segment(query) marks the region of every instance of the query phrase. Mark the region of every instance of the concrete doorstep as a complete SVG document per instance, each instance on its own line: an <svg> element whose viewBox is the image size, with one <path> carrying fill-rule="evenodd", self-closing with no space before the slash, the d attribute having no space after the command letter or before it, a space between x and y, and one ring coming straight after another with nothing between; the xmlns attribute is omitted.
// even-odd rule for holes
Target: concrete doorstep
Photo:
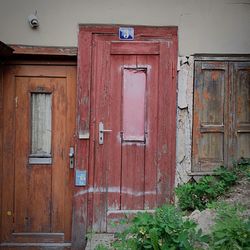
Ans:
<svg viewBox="0 0 250 250"><path fill-rule="evenodd" d="M110 248L111 248L111 243L114 239L114 234L106 233L96 233L91 235L90 235L87 241L87 245L85 249L86 250L93 250L100 244L101 244Z"/></svg>

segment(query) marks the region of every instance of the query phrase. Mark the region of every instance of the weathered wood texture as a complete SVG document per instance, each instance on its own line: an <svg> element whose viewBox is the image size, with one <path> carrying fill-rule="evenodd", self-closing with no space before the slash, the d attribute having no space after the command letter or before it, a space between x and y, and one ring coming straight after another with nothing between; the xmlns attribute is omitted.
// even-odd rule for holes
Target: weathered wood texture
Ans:
<svg viewBox="0 0 250 250"><path fill-rule="evenodd" d="M73 172L69 168L69 161L68 154L70 146L74 145L75 117L76 69L74 66L34 66L28 65L24 66L15 65L4 67L3 89L4 93L3 126L4 133L3 137L4 143L3 153L2 198L2 212L1 210L2 234L1 241L3 245L12 244L18 249L23 246L35 243L39 243L43 242L46 249L46 243L70 243L71 239ZM51 128L52 140L51 144L52 158L52 164L48 165L29 165L28 158L31 152L31 93L42 93L51 93L51 110L52 124Z"/></svg>
<svg viewBox="0 0 250 250"><path fill-rule="evenodd" d="M204 172L211 171L220 165L232 166L232 161L243 157L250 158L249 144L250 142L249 131L249 114L250 110L249 95L250 88L249 67L249 62L237 62L217 61L195 61L194 93L193 134L192 165L192 170L198 172Z"/></svg>
<svg viewBox="0 0 250 250"><path fill-rule="evenodd" d="M78 70L79 74L78 83L78 142L77 169L88 169L88 187L78 189L75 193L75 200L82 201L77 203L76 210L84 212L74 227L82 230L74 233L83 235L86 231L86 221L89 229L98 232L106 232L110 230L110 222L122 217L126 213L132 213L137 210L153 209L167 200L171 200L174 183L175 161L176 93L177 28L173 27L154 28L150 27L135 27L136 40L131 42L120 42L117 36L118 32L118 26L80 26L79 43ZM141 125L140 130L140 141L135 137L131 142L123 138L123 128L124 110L128 111L125 106L124 97L124 71L125 69L142 70L146 73L146 86L144 96L144 105L145 113L144 117L140 115L143 120L143 136L146 140L141 140ZM111 132L104 132L104 144L99 144L99 122L104 122L104 128L112 130Z"/></svg>
<svg viewBox="0 0 250 250"><path fill-rule="evenodd" d="M33 46L21 45L11 44L13 45L9 45L12 50L14 50L13 53L15 55L21 54L22 55L44 55L49 56L47 55L54 56L76 56L77 54L77 48L75 47L49 47Z"/></svg>
<svg viewBox="0 0 250 250"><path fill-rule="evenodd" d="M232 97L232 104L231 104L233 120L232 123L233 130L232 149L232 159L238 159L241 157L250 158L250 59L249 62L244 62L230 63L229 66L230 74L230 78L234 93L236 93Z"/></svg>

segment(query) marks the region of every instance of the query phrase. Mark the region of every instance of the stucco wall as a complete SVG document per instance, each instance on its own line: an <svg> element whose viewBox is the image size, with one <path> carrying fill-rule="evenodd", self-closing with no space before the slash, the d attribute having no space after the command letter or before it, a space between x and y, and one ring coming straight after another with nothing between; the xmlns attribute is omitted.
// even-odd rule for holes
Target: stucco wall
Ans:
<svg viewBox="0 0 250 250"><path fill-rule="evenodd" d="M177 91L178 95L177 104L177 127L176 150L176 170L175 185L187 182L190 178L189 173L191 172L192 140L192 126L193 104L193 80L194 62L194 58L191 56L187 57L179 57L178 78L178 87Z"/></svg>
<svg viewBox="0 0 250 250"><path fill-rule="evenodd" d="M175 25L179 27L179 55L188 55L194 53L250 53L250 0L0 0L0 38L3 42L13 44L57 46L77 46L77 32L79 23L95 23L151 25L164 26L171 25ZM40 22L40 26L38 30L32 30L27 23L27 16L35 12L36 9Z"/></svg>

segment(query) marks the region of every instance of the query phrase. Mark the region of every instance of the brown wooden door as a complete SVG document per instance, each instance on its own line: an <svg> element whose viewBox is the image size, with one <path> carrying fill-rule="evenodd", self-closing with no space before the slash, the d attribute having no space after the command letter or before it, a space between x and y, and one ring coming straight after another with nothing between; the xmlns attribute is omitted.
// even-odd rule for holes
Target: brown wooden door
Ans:
<svg viewBox="0 0 250 250"><path fill-rule="evenodd" d="M109 232L115 230L110 223L115 222L126 214L130 215L140 210L150 210L172 199L172 192L174 183L175 155L176 101L175 70L174 46L171 39L144 39L132 42L120 42L115 35L102 35L94 34L93 39L93 51L91 93L90 154L88 192L88 220L89 228L96 232Z"/></svg>
<svg viewBox="0 0 250 250"><path fill-rule="evenodd" d="M13 247L32 247L47 248L51 246L58 247L70 247L71 243L72 206L73 171L69 167L69 148L74 145L75 115L75 105L76 71L74 66L63 66L21 65L17 66L11 65L5 67L3 81L4 87L3 114L4 118L3 137L2 204L1 223L1 244L2 248Z"/></svg>
<svg viewBox="0 0 250 250"><path fill-rule="evenodd" d="M194 113L193 136L193 162L192 171L210 171L220 165L227 164L229 143L228 138L230 132L229 129L229 98L224 98L230 94L228 79L228 62L201 62L195 62L194 102Z"/></svg>
<svg viewBox="0 0 250 250"><path fill-rule="evenodd" d="M243 158L250 158L250 104L249 100L250 92L250 65L249 61L242 62L228 61L225 57L225 61L195 61L194 97L193 144L193 155L192 170L195 172L209 172L221 165L233 167L233 162ZM246 58L243 60L250 60Z"/></svg>
<svg viewBox="0 0 250 250"><path fill-rule="evenodd" d="M250 61L247 62L233 62L229 63L229 67L231 79L230 80L233 90L231 109L232 109L232 129L233 133L232 135L231 156L231 160L240 159L241 157L250 159Z"/></svg>

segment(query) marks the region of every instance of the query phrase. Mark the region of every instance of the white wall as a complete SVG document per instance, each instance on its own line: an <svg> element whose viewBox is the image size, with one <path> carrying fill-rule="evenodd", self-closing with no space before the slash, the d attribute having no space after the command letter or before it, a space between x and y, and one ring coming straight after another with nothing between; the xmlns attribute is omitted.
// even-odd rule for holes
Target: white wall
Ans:
<svg viewBox="0 0 250 250"><path fill-rule="evenodd" d="M250 53L250 0L0 0L0 40L9 44L41 45L46 46L77 46L77 32L79 23L95 23L152 25L161 26L175 25L179 27L179 55L188 55L194 53ZM27 19L28 15L34 13L36 9L40 22L40 26L38 30L32 30L27 23Z"/></svg>

